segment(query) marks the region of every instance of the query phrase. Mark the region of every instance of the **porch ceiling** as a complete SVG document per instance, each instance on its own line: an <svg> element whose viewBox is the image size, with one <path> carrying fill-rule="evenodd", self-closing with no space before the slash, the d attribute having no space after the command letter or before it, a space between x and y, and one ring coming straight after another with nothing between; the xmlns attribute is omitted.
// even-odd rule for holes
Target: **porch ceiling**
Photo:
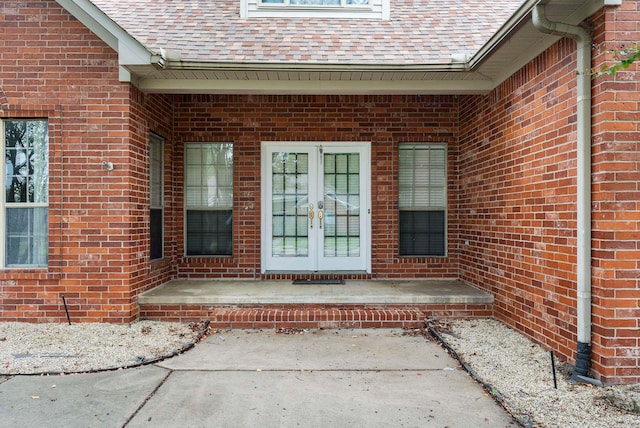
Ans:
<svg viewBox="0 0 640 428"><path fill-rule="evenodd" d="M379 67L375 69L368 67L302 67L298 69L282 66L267 66L259 64L244 66L230 64L218 65L207 64L200 67L192 64L188 67L161 70L148 66L137 66L127 67L138 79L136 83L141 90L148 93L267 94L475 94L484 93L492 89L494 85L491 79L476 72L464 71L464 67L450 67L450 70L436 71L405 69L398 67L386 69Z"/></svg>

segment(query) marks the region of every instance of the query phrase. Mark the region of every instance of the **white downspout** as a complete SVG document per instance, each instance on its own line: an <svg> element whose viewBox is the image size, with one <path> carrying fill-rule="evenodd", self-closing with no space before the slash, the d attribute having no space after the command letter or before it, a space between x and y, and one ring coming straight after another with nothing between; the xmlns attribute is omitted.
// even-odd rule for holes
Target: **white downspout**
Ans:
<svg viewBox="0 0 640 428"><path fill-rule="evenodd" d="M550 21L546 18L544 5L537 4L533 9L532 20L534 27L541 32L574 39L577 45L577 200L577 351L575 376L588 377L591 354L591 202L591 38L588 32L582 27Z"/></svg>

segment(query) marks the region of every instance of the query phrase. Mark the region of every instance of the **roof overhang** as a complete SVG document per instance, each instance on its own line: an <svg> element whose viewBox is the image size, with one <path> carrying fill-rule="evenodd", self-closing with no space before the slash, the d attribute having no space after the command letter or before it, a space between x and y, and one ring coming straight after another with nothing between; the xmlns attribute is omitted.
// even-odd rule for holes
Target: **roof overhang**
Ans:
<svg viewBox="0 0 640 428"><path fill-rule="evenodd" d="M130 81L135 83L137 76L129 71L131 66L147 66L157 62L162 58L158 55L155 55L106 15L89 0L56 0L59 4L101 39L109 46L118 53L119 67L119 76L121 81Z"/></svg>
<svg viewBox="0 0 640 428"><path fill-rule="evenodd" d="M151 52L88 0L56 0L66 9L110 46L118 53L121 81L129 81L146 93L265 94L486 94L557 41L560 37L539 33L531 24L531 12L537 3L545 3L548 19L578 25L605 5L620 5L621 0L527 0L478 52L470 56L463 52L447 64L387 64L383 65L369 64L249 63L197 62L182 60L179 52Z"/></svg>

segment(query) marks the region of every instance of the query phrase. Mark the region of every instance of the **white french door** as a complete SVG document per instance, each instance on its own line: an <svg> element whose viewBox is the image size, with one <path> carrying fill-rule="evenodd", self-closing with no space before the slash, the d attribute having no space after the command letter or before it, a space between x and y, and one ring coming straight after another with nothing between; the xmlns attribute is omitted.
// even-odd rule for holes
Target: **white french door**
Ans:
<svg viewBox="0 0 640 428"><path fill-rule="evenodd" d="M370 145L365 143L278 143L264 142L262 147L262 271L370 271Z"/></svg>

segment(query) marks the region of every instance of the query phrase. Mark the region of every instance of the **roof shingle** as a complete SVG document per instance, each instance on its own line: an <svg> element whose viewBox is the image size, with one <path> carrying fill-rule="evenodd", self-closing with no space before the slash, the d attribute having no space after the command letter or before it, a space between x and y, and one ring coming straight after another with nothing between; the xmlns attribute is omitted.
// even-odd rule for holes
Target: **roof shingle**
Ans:
<svg viewBox="0 0 640 428"><path fill-rule="evenodd" d="M449 64L453 53L467 52L474 53L493 35L522 4L524 0L391 0L391 20L357 19L270 18L252 18L244 19L240 17L240 0L217 1L213 0L90 0L132 36L154 53L159 53L161 49L180 52L183 61L243 63L356 64L414 65L423 64Z"/></svg>

